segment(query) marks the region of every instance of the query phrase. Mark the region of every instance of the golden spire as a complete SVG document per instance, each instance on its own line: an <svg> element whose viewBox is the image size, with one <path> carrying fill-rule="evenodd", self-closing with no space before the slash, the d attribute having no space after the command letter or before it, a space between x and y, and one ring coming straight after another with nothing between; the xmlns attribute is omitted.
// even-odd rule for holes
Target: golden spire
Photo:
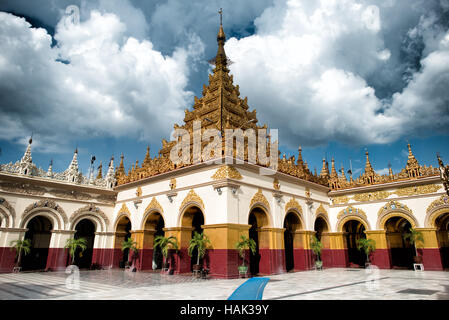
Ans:
<svg viewBox="0 0 449 320"><path fill-rule="evenodd" d="M125 175L124 160L124 156L122 152L121 157L121 158L118 170L116 171L116 175L118 176Z"/></svg>
<svg viewBox="0 0 449 320"><path fill-rule="evenodd" d="M143 164L143 166L145 166L149 165L151 160L150 155L150 148L151 147L147 146L147 150L145 158Z"/></svg>
<svg viewBox="0 0 449 320"><path fill-rule="evenodd" d="M301 166L302 166L304 162L303 163L302 152L302 148L300 145L298 148L298 157L297 164Z"/></svg>
<svg viewBox="0 0 449 320"><path fill-rule="evenodd" d="M226 68L227 60L226 53L225 55L224 45L226 38L223 28L222 23L222 7L218 12L220 15L220 25L219 30L217 36L218 47L217 54L215 61L216 68Z"/></svg>
<svg viewBox="0 0 449 320"><path fill-rule="evenodd" d="M408 156L407 164L406 165L406 170L410 178L415 178L419 176L420 176L420 167L418 162L412 152L410 143L407 144L407 145L409 153Z"/></svg>
<svg viewBox="0 0 449 320"><path fill-rule="evenodd" d="M330 174L329 173L326 163L326 159L323 158L323 165L320 173L320 177L326 177Z"/></svg>
<svg viewBox="0 0 449 320"><path fill-rule="evenodd" d="M367 150L365 153L366 157L365 172L366 173L370 173L374 171L371 165L369 158L369 153Z"/></svg>
<svg viewBox="0 0 449 320"><path fill-rule="evenodd" d="M101 179L103 178L102 173L102 162L100 162L100 164L98 168L98 173L96 179Z"/></svg>
<svg viewBox="0 0 449 320"><path fill-rule="evenodd" d="M331 170L330 177L333 178L338 178L338 175L335 168L335 162L333 157L331 160Z"/></svg>
<svg viewBox="0 0 449 320"><path fill-rule="evenodd" d="M342 163L341 168L341 179L345 179L343 180L347 181L347 179L345 175L345 171Z"/></svg>

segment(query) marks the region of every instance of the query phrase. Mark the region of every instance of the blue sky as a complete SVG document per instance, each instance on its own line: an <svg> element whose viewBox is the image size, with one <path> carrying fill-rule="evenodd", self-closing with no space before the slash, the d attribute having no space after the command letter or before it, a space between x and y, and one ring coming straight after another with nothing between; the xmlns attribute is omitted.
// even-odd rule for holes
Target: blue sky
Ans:
<svg viewBox="0 0 449 320"><path fill-rule="evenodd" d="M338 168L342 165L348 170L350 158L355 175L364 169L366 148L370 153L370 160L376 170L384 172L390 162L394 172L401 170L406 164L408 141L420 164L437 166L436 153L449 163L449 91L449 1L392 0L386 1L350 0L338 1L186 1L134 1L3 0L0 6L0 163L15 162L23 155L29 135L33 132L33 161L46 170L52 158L56 172L65 170L78 146L80 167L86 174L91 154L105 165L114 154L117 166L120 153L124 153L127 168L138 159L142 163L148 143L153 156L157 154L163 137L168 140L174 123L182 123L185 108L191 108L194 95L199 96L211 70L207 61L215 55L219 7L223 8L224 29L227 36L226 53L233 62L230 69L243 97L247 96L250 109L256 109L260 124L279 129L281 152L297 156L297 145L302 145L304 158L311 168L320 171L323 157L334 158ZM69 24L65 10L70 4L80 8L80 24Z"/></svg>

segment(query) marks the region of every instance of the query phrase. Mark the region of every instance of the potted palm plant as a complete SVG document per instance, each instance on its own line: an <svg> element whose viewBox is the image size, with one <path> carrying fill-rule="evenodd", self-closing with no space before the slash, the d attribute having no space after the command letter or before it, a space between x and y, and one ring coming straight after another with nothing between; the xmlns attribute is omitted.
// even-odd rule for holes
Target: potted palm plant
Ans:
<svg viewBox="0 0 449 320"><path fill-rule="evenodd" d="M200 275L199 273L202 269L200 265L200 259L204 257L206 250L207 244L210 244L210 241L208 237L203 233L194 232L194 234L191 240L190 241L188 249L188 254L191 258L195 250L197 250L197 260L195 265L193 265L193 271L197 273L198 277Z"/></svg>
<svg viewBox="0 0 449 320"><path fill-rule="evenodd" d="M69 251L71 259L71 265L75 265L75 255L78 248L81 250L80 255L81 256L82 256L82 252L87 249L87 240L84 238L80 238L76 239L72 238L73 239L67 239L67 241L65 247L67 249L69 249Z"/></svg>
<svg viewBox="0 0 449 320"><path fill-rule="evenodd" d="M169 253L169 249L173 249L178 250L177 238L173 236L167 237L160 235L155 237L154 242L153 248L155 249L159 247L164 258L163 268L162 271L168 271L170 266L168 258Z"/></svg>
<svg viewBox="0 0 449 320"><path fill-rule="evenodd" d="M247 274L248 266L245 265L245 254L247 249L251 250L251 251L254 255L256 251L256 243L253 239L249 238L248 239L245 235L241 235L240 239L241 240L236 243L236 249L240 250L239 251L239 254L242 259L243 263L242 265L238 267L239 273L239 275L245 275Z"/></svg>
<svg viewBox="0 0 449 320"><path fill-rule="evenodd" d="M323 264L320 258L321 253L323 245L318 239L316 236L312 236L311 239L311 243L310 243L312 251L313 251L316 257L315 266L315 268L321 270L322 268L322 264Z"/></svg>
<svg viewBox="0 0 449 320"><path fill-rule="evenodd" d="M375 240L371 239L361 238L356 241L357 249L364 252L366 255L366 260L365 267L368 267L371 263L369 258L371 254L375 249Z"/></svg>
<svg viewBox="0 0 449 320"><path fill-rule="evenodd" d="M16 263L14 268L14 272L19 272L21 269L21 265L20 267L22 252L25 256L29 254L31 250L31 242L28 238L23 240L14 240L10 242L11 250L14 249L16 250Z"/></svg>
<svg viewBox="0 0 449 320"><path fill-rule="evenodd" d="M419 256L417 248L424 243L423 233L415 229L411 228L409 233L404 234L403 236L404 240L409 240L411 244L415 246L415 252L414 263L419 264L423 263L422 262L422 256Z"/></svg>
<svg viewBox="0 0 449 320"><path fill-rule="evenodd" d="M131 261L132 261L130 269L134 272L136 271L135 264L135 260L137 259L138 255L137 242L133 241L133 239L132 238L128 238L128 239L122 242L122 251L126 250L127 248L131 253L132 251Z"/></svg>

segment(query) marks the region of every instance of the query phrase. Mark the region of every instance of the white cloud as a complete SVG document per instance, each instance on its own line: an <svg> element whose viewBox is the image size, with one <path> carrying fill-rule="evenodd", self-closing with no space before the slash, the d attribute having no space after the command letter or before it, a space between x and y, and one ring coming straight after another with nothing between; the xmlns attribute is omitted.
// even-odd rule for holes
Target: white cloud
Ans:
<svg viewBox="0 0 449 320"><path fill-rule="evenodd" d="M186 48L177 48L171 56L165 56L153 49L153 44L147 40L142 41L126 35L126 26L116 15L92 11L90 17L78 25L68 25L61 20L56 29L55 37L59 46L51 48L51 38L44 29L31 28L24 19L0 12L0 78L9 80L0 82L1 101L0 128L10 128L0 131L0 139L18 140L24 136L24 128L34 130L36 136L52 145L63 146L68 140L98 137L133 137L157 142L164 133L168 134L173 123L182 119L184 108L192 98L192 93L185 90L188 80L188 60L201 57L203 47L199 38L191 36L189 41L196 43ZM56 59L71 62L66 64Z"/></svg>
<svg viewBox="0 0 449 320"><path fill-rule="evenodd" d="M449 51L442 30L431 29L433 18L422 16L420 32L426 36L424 40L429 46L427 56L421 60L422 67L420 72L414 73L409 84L402 92L397 92L389 101L377 98L375 89L366 82L391 56L389 48L385 47L380 12L378 7L353 0L309 2L290 0L285 3L279 0L256 20L257 31L255 35L238 40L234 38L228 40L225 46L226 52L234 64L230 67L243 95L248 96L250 106L258 110L259 120L269 123L271 127L280 129L281 143L293 147L298 144L315 145L333 141L354 144L387 143L396 140L406 134L417 134L421 131L436 129L446 133L449 124L448 93L444 88L449 76Z"/></svg>

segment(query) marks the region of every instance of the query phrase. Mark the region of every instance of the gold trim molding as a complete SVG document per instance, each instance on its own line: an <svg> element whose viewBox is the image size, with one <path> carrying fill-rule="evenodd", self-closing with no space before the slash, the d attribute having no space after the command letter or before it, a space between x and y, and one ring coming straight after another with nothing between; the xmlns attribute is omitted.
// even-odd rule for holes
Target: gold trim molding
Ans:
<svg viewBox="0 0 449 320"><path fill-rule="evenodd" d="M295 209L301 214L303 213L301 205L298 203L296 199L292 198L286 203L285 208L285 212L286 214L289 210L290 209Z"/></svg>

